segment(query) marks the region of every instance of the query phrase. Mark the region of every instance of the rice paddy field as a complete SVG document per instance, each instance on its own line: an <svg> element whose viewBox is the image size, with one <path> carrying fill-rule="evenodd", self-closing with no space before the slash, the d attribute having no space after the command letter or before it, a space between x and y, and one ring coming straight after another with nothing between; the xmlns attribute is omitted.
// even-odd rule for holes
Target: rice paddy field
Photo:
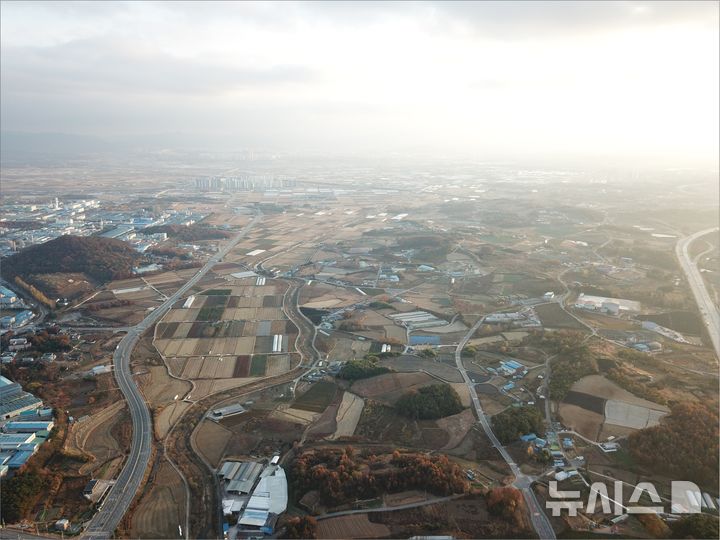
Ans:
<svg viewBox="0 0 720 540"><path fill-rule="evenodd" d="M279 375L291 370L301 360L294 349L298 330L286 316L282 308L286 284L269 279L259 280L255 277L236 279L228 275L224 283L196 293L192 301L185 299L178 301L156 326L153 343L165 360L171 375L196 382L199 393L212 392L245 379Z"/></svg>
<svg viewBox="0 0 720 540"><path fill-rule="evenodd" d="M238 280L230 280L226 286L209 289L194 295L192 302L186 299L179 301L163 318L156 328L154 344L160 353L167 358L203 356L215 357L261 355L292 352L297 330L282 310L283 296L286 288L284 284L267 280L260 286L256 278L245 278ZM273 337L280 334L280 348L273 350ZM223 363L232 364L232 360L223 358ZM263 369L255 368L253 372L258 373Z"/></svg>

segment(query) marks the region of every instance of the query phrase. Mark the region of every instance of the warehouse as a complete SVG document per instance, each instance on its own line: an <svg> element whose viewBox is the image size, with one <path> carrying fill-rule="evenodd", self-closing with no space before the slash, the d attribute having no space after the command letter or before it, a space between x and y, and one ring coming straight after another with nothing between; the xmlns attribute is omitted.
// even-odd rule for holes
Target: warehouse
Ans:
<svg viewBox="0 0 720 540"><path fill-rule="evenodd" d="M0 433L0 450L17 450L23 444L30 443L35 440L36 436L34 433L20 433L14 434Z"/></svg>
<svg viewBox="0 0 720 540"><path fill-rule="evenodd" d="M3 431L7 433L36 433L40 431L50 431L54 428L54 423L51 419L50 421L13 421L9 422L3 427Z"/></svg>
<svg viewBox="0 0 720 540"><path fill-rule="evenodd" d="M255 462L244 462L231 477L227 475L224 479L228 482L226 489L227 493L246 494L251 492L263 468L262 464Z"/></svg>
<svg viewBox="0 0 720 540"><path fill-rule="evenodd" d="M286 510L288 499L288 487L285 472L281 467L269 467L265 472L272 471L271 475L263 476L253 492L244 512L237 524L251 528L260 528L265 534L272 534L277 517Z"/></svg>
<svg viewBox="0 0 720 540"><path fill-rule="evenodd" d="M42 405L42 401L31 394L24 392L19 384L15 383L0 375L0 419L8 419L18 415L23 412L36 409Z"/></svg>

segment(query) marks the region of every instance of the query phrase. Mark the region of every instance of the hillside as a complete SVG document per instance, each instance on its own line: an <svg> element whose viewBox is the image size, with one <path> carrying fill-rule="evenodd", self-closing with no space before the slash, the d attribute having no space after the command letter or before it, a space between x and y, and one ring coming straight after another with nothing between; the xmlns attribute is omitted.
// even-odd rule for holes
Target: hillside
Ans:
<svg viewBox="0 0 720 540"><path fill-rule="evenodd" d="M32 280L32 276L55 273L81 273L94 280L103 282L132 275L132 266L142 257L131 247L121 240L97 237L63 236L42 244L31 246L4 260L2 266L2 276L11 282L17 275L26 281Z"/></svg>

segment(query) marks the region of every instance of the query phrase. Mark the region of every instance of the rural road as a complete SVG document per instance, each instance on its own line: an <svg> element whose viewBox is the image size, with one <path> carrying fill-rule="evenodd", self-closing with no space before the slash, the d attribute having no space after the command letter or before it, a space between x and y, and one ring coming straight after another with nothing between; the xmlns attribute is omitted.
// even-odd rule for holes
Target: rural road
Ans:
<svg viewBox="0 0 720 540"><path fill-rule="evenodd" d="M469 390L472 401L480 423L488 438L510 467L516 478L515 485L522 493L530 514L530 518L534 528L540 539L545 540L552 540L556 538L554 530L549 520L531 487L533 479L524 474L495 435L483 411L475 388L466 371L462 362L462 351L470 339L483 322L485 318L480 318L459 343L455 351L455 358L456 364Z"/></svg>
<svg viewBox="0 0 720 540"><path fill-rule="evenodd" d="M372 508L353 510L349 510L336 512L315 516L316 520L332 519L331 518L357 514L364 514L378 512L386 512L409 509L441 503L460 498L466 495L463 493L444 497L428 499L423 501L394 506L384 506Z"/></svg>
<svg viewBox="0 0 720 540"><path fill-rule="evenodd" d="M113 356L114 372L119 387L126 399L130 410L133 428L130 454L119 476L98 511L93 517L84 531L84 538L97 540L110 538L131 504L143 480L152 452L153 427L149 410L139 389L133 380L130 365L131 353L143 333L160 319L171 307L177 301L205 276L208 271L228 254L235 246L252 228L263 215L258 214L229 242L224 246L187 282L137 325L130 328L118 345Z"/></svg>
<svg viewBox="0 0 720 540"><path fill-rule="evenodd" d="M717 357L720 359L720 315L707 290L701 274L689 253L689 246L697 239L708 234L718 231L718 227L714 227L697 232L689 236L680 239L676 245L676 255L684 272L685 273L703 319Z"/></svg>

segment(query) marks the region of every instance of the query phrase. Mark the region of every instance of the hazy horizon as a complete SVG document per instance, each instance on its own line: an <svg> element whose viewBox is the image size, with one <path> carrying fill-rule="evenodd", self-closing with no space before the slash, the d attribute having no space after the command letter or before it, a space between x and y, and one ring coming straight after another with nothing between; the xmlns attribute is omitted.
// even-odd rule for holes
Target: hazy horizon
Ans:
<svg viewBox="0 0 720 540"><path fill-rule="evenodd" d="M222 150L261 148L285 152L365 155L402 153L499 159L505 158L603 162L607 160L647 166L717 168L718 156L718 12L718 2L602 2L236 3L42 3L2 2L1 72L2 80L1 128L5 132L74 134L97 137L113 144Z"/></svg>

